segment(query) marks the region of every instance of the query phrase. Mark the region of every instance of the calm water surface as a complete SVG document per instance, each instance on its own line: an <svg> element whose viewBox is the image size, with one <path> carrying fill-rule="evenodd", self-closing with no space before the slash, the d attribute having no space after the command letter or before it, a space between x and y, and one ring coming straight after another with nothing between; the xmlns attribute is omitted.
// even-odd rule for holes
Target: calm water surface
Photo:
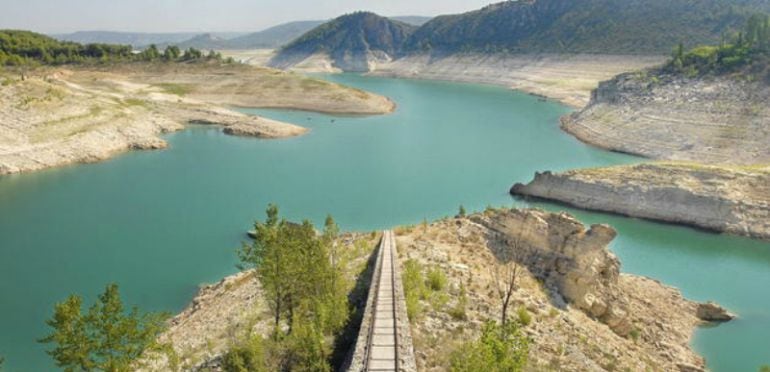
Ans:
<svg viewBox="0 0 770 372"><path fill-rule="evenodd" d="M319 224L327 213L333 214L343 228L357 230L376 229L452 215L461 203L469 210L481 210L487 205L524 205L506 195L512 182L530 180L534 172L635 162L640 159L590 148L558 130L558 117L569 111L562 106L503 89L473 85L369 78L339 74L328 78L389 96L400 105L393 115L370 117L340 117L278 110L245 110L273 118L293 122L313 129L307 136L282 140L261 140L225 136L212 127L196 127L168 136L170 150L151 152L133 152L102 163L0 178L0 355L6 356L8 371L42 371L55 369L36 340L46 334L44 320L50 316L53 304L71 293L82 293L90 303L108 282L118 282L128 303L150 310L178 311L185 306L201 283L212 282L234 271L235 250L253 219L262 218L267 203L277 202L283 215L294 219L309 218ZM681 288L687 296L699 300L715 299L741 314L739 321L697 332L696 347L709 358L710 366L717 371L755 370L760 363L770 363L770 348L766 337L770 330L770 244L603 214L574 211L585 223L608 222L621 232L613 247L623 261L625 271L651 276ZM543 203L549 209L564 208Z"/></svg>

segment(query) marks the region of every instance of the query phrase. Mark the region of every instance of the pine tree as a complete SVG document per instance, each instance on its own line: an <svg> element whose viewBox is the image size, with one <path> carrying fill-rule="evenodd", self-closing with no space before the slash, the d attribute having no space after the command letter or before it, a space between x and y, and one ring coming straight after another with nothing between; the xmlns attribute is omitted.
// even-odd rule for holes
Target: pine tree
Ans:
<svg viewBox="0 0 770 372"><path fill-rule="evenodd" d="M110 284L86 314L82 314L82 297L73 294L66 300L56 305L53 317L46 322L53 329L52 333L38 342L55 345L53 349L46 351L52 357L58 367L62 367L66 371L88 371L92 370L115 371L129 371L133 362L139 358L145 351L160 351L162 347L157 340L165 325L166 314L154 313L140 314L136 307L129 312L125 312L116 284Z"/></svg>

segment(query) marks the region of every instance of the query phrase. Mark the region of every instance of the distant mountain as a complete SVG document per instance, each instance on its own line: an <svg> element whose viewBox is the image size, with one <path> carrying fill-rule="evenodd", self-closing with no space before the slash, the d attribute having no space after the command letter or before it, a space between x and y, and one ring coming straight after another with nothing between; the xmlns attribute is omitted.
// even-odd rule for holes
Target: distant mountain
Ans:
<svg viewBox="0 0 770 372"><path fill-rule="evenodd" d="M167 44L180 43L200 35L197 33L184 32L180 33L144 33L124 32L102 31L79 31L74 33L50 35L58 40L78 42L82 44L97 43L131 45L135 47L140 47L147 46L151 44ZM216 37L227 39L243 35L243 33L227 32L210 33Z"/></svg>
<svg viewBox="0 0 770 372"><path fill-rule="evenodd" d="M315 28L284 47L270 62L271 66L283 68L289 67L319 53L327 54L333 65L347 71L368 71L372 64L394 58L409 35L416 30L416 26L393 20L368 12L358 12L339 17Z"/></svg>
<svg viewBox="0 0 770 372"><path fill-rule="evenodd" d="M426 23L432 19L432 17L418 16L393 16L391 17L387 17L393 20L413 25L420 26Z"/></svg>
<svg viewBox="0 0 770 372"><path fill-rule="evenodd" d="M770 10L770 1L766 0L522 0L497 3L469 13L436 17L419 28L406 42L402 49L407 53L424 52L447 54L462 52L501 52L530 53L545 52L590 53L667 54L679 41L689 45L716 43L726 33L739 29L752 12Z"/></svg>
<svg viewBox="0 0 770 372"><path fill-rule="evenodd" d="M209 33L201 34L187 40L176 42L159 44L158 46L162 48L168 45L175 45L181 49L195 48L202 50L223 49L227 49L229 44L229 40Z"/></svg>
<svg viewBox="0 0 770 372"><path fill-rule="evenodd" d="M300 21L287 23L275 26L261 31L240 36L229 40L228 47L234 49L277 48L284 45L301 36L312 29L324 23L326 21L318 21L313 20L309 21Z"/></svg>

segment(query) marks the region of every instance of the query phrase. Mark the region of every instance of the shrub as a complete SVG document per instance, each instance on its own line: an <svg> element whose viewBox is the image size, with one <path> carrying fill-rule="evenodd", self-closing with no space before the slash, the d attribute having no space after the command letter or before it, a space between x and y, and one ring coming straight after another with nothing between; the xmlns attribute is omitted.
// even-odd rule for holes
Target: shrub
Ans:
<svg viewBox="0 0 770 372"><path fill-rule="evenodd" d="M478 340L465 343L450 356L450 371L457 372L484 371L489 372L513 372L523 370L527 363L529 347L529 339L523 335L515 322L509 322L504 326L500 326L493 322L489 322L484 325L481 336Z"/></svg>
<svg viewBox="0 0 770 372"><path fill-rule="evenodd" d="M466 211L463 205L461 205L459 206L458 215L460 217L465 217L466 215Z"/></svg>
<svg viewBox="0 0 770 372"><path fill-rule="evenodd" d="M404 291L408 317L412 321L416 319L420 314L422 310L420 300L425 298L425 293L426 291L421 271L421 265L413 259L409 259L404 263L403 282Z"/></svg>
<svg viewBox="0 0 770 372"><path fill-rule="evenodd" d="M634 341L638 341L641 335L641 331L640 329L635 327L634 330L633 328L629 334L629 335ZM768 372L770 372L769 370Z"/></svg>
<svg viewBox="0 0 770 372"><path fill-rule="evenodd" d="M446 275L444 273L440 268L436 267L428 272L427 277L427 283L429 288L434 291L442 291L446 287L447 281Z"/></svg>
<svg viewBox="0 0 770 372"><path fill-rule="evenodd" d="M467 295L465 287L461 282L460 290L457 302L455 306L449 310L449 314L453 319L458 320L466 320L467 318L466 310L467 304Z"/></svg>
<svg viewBox="0 0 770 372"><path fill-rule="evenodd" d="M522 306L518 308L517 312L519 323L524 326L528 326L532 321L532 316L524 306Z"/></svg>
<svg viewBox="0 0 770 372"><path fill-rule="evenodd" d="M269 370L265 363L266 357L262 337L253 336L245 343L231 348L224 356L222 362L222 367L225 372L265 372Z"/></svg>

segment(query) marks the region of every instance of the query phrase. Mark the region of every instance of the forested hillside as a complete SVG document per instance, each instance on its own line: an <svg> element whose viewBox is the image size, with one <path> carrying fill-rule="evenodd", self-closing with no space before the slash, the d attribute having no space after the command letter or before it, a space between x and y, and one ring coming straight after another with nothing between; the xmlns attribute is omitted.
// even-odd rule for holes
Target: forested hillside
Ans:
<svg viewBox="0 0 770 372"><path fill-rule="evenodd" d="M743 30L730 37L726 37L717 45L702 45L687 51L682 44L677 48L668 64L661 69L666 72L681 73L691 77L707 74L727 74L740 71L745 79L761 78L770 84L770 14L755 14L749 18Z"/></svg>
<svg viewBox="0 0 770 372"><path fill-rule="evenodd" d="M8 30L0 30L0 66L7 65L11 66L34 65L38 64L47 65L57 65L83 63L121 62L144 61L183 61L206 60L222 60L221 55L214 52L204 53L199 50L192 48L182 51L177 47L167 47L163 52L153 45L140 52L135 52L131 46L127 45L103 44L81 44L73 42L60 41L44 35L28 31Z"/></svg>
<svg viewBox="0 0 770 372"><path fill-rule="evenodd" d="M737 31L751 14L761 11L770 11L770 1L766 0L523 0L498 3L479 10L457 15L439 16L421 27L405 42L404 51L410 53L420 52L443 53L472 52L551 52L620 54L667 54L680 42L688 46L718 43L723 34Z"/></svg>
<svg viewBox="0 0 770 372"><path fill-rule="evenodd" d="M315 28L284 47L271 63L276 66L280 66L303 60L317 53L327 53L336 64L342 65L349 61L361 61L376 56L376 58L388 58L396 55L407 38L418 27L390 19L368 12L358 12L342 16Z"/></svg>

